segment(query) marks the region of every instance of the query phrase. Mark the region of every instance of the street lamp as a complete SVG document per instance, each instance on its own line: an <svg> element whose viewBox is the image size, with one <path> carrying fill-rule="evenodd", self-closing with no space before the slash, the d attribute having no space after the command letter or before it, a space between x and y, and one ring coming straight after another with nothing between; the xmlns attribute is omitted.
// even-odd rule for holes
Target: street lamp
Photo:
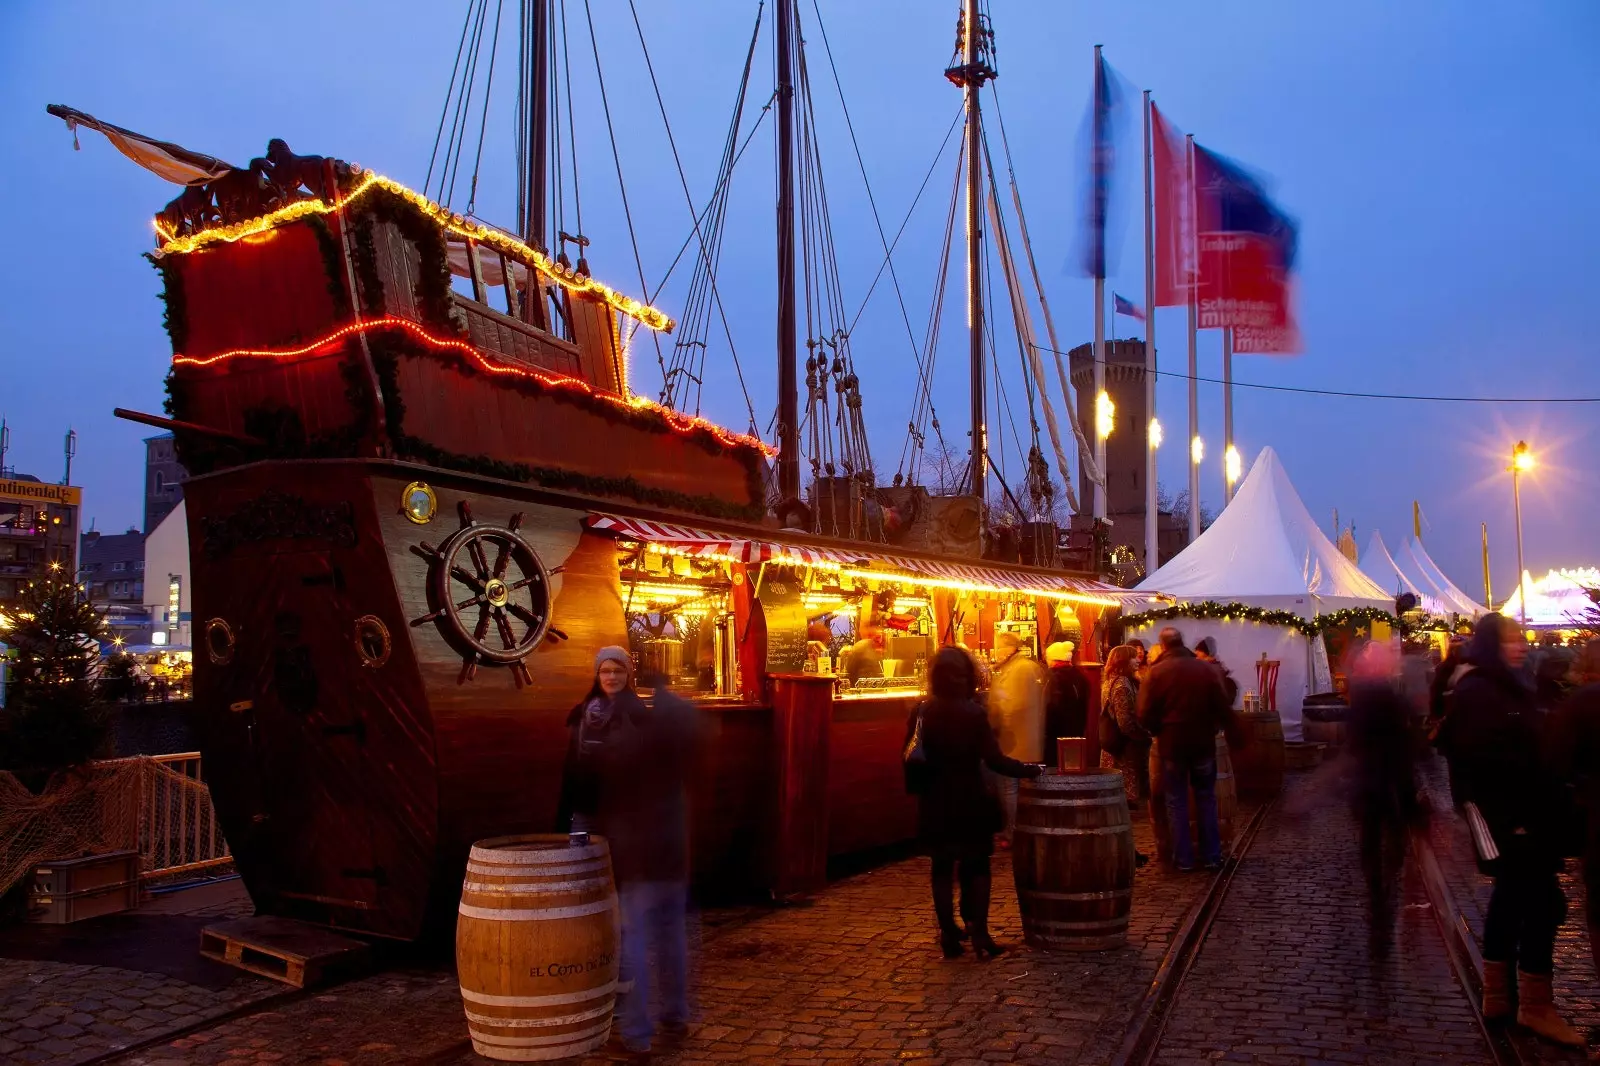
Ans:
<svg viewBox="0 0 1600 1066"><path fill-rule="evenodd" d="M1113 431L1115 423L1115 405L1112 399L1105 390L1101 390L1098 394L1096 402L1096 426L1098 437L1102 439L1109 438Z"/></svg>
<svg viewBox="0 0 1600 1066"><path fill-rule="evenodd" d="M1532 470L1536 464L1526 442L1518 440L1513 449L1511 465L1508 469L1512 473L1516 540L1520 618L1523 629L1527 628L1526 593L1524 574L1522 523L1520 509L1520 473Z"/></svg>
<svg viewBox="0 0 1600 1066"><path fill-rule="evenodd" d="M1234 445L1229 444L1225 452L1224 460L1226 481L1230 489L1240 478L1242 471L1242 462L1240 454Z"/></svg>
<svg viewBox="0 0 1600 1066"><path fill-rule="evenodd" d="M1192 463L1197 466L1201 464L1204 458L1205 451L1204 446L1204 442L1201 436L1197 434L1192 438L1190 447L1191 459Z"/></svg>
<svg viewBox="0 0 1600 1066"><path fill-rule="evenodd" d="M1159 449L1164 440L1164 433L1163 428L1157 419L1151 418L1149 425L1148 435L1149 447L1153 450Z"/></svg>

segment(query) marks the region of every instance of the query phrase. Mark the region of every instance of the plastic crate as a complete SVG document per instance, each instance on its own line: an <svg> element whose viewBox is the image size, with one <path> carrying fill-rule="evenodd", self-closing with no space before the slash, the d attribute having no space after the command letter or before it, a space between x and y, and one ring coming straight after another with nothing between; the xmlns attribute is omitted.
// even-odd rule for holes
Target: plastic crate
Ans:
<svg viewBox="0 0 1600 1066"><path fill-rule="evenodd" d="M114 852L40 863L33 870L29 896L29 921L45 924L65 924L136 908L139 901L139 854L135 851Z"/></svg>

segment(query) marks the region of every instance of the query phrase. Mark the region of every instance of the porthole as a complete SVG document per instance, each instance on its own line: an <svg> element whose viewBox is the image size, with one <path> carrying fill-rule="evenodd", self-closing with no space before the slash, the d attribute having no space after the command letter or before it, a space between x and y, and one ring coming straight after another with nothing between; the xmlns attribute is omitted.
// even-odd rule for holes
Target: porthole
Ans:
<svg viewBox="0 0 1600 1066"><path fill-rule="evenodd" d="M229 624L221 618L212 618L205 624L205 641L208 658L213 664L226 665L233 659L236 647L236 636Z"/></svg>
<svg viewBox="0 0 1600 1066"><path fill-rule="evenodd" d="M406 486L402 493L401 510L409 520L418 525L423 525L431 522L437 510L437 497L430 486L422 482L412 482Z"/></svg>
<svg viewBox="0 0 1600 1066"><path fill-rule="evenodd" d="M380 619L371 614L357 619L355 625L355 647L363 665L372 668L382 667L387 661L392 651L392 643L388 629Z"/></svg>

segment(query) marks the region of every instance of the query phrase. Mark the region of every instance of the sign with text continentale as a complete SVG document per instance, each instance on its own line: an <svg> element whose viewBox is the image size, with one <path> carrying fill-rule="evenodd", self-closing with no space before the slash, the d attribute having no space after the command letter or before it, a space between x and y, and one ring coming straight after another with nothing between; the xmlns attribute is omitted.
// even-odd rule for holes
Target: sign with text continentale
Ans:
<svg viewBox="0 0 1600 1066"><path fill-rule="evenodd" d="M81 506L82 491L79 487L11 479L0 479L0 499L25 501L37 505L60 505Z"/></svg>

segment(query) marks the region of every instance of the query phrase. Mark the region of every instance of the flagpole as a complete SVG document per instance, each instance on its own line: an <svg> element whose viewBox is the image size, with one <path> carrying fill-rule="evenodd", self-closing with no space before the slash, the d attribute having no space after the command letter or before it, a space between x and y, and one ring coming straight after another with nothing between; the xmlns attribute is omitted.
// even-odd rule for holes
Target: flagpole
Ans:
<svg viewBox="0 0 1600 1066"><path fill-rule="evenodd" d="M1190 199L1189 232L1190 242L1188 271L1184 280L1188 288L1187 312L1188 316L1188 412L1190 451L1189 474L1189 539L1192 544L1201 534L1200 497L1200 464L1193 454L1194 442L1199 438L1199 426L1197 372L1197 344L1196 267L1194 242L1195 224L1193 152L1193 135L1186 135L1186 154L1188 173L1188 194Z"/></svg>
<svg viewBox="0 0 1600 1066"><path fill-rule="evenodd" d="M1482 558L1485 598L1485 606L1491 610L1494 609L1490 576L1489 553L1489 548L1486 523L1481 523L1482 549Z"/></svg>
<svg viewBox="0 0 1600 1066"><path fill-rule="evenodd" d="M1234 493L1234 482L1228 475L1228 462L1234 448L1232 378L1233 335L1232 327L1228 326L1222 330L1222 361L1224 420L1224 443L1223 458L1225 479L1225 503L1231 503Z"/></svg>
<svg viewBox="0 0 1600 1066"><path fill-rule="evenodd" d="M1107 516L1107 505L1105 480L1106 458L1106 438L1100 427L1100 399L1105 390L1104 242L1103 219L1098 223L1103 227L1097 237L1100 243L1094 281L1094 297L1095 301L1093 349L1094 371L1093 379L1094 385L1095 459L1102 479L1094 485L1093 517L1102 522ZM1098 117L1103 103L1099 96L1102 91L1100 74L1102 61L1100 45L1095 45L1095 87L1094 114ZM1097 160L1096 167L1102 166L1103 162Z"/></svg>
<svg viewBox="0 0 1600 1066"><path fill-rule="evenodd" d="M1155 435L1156 419L1156 382L1154 244L1153 176L1150 90L1145 90L1143 111L1144 129L1143 142L1145 193L1145 393L1147 418L1146 439L1145 530L1145 565L1147 574L1160 568L1157 451Z"/></svg>

